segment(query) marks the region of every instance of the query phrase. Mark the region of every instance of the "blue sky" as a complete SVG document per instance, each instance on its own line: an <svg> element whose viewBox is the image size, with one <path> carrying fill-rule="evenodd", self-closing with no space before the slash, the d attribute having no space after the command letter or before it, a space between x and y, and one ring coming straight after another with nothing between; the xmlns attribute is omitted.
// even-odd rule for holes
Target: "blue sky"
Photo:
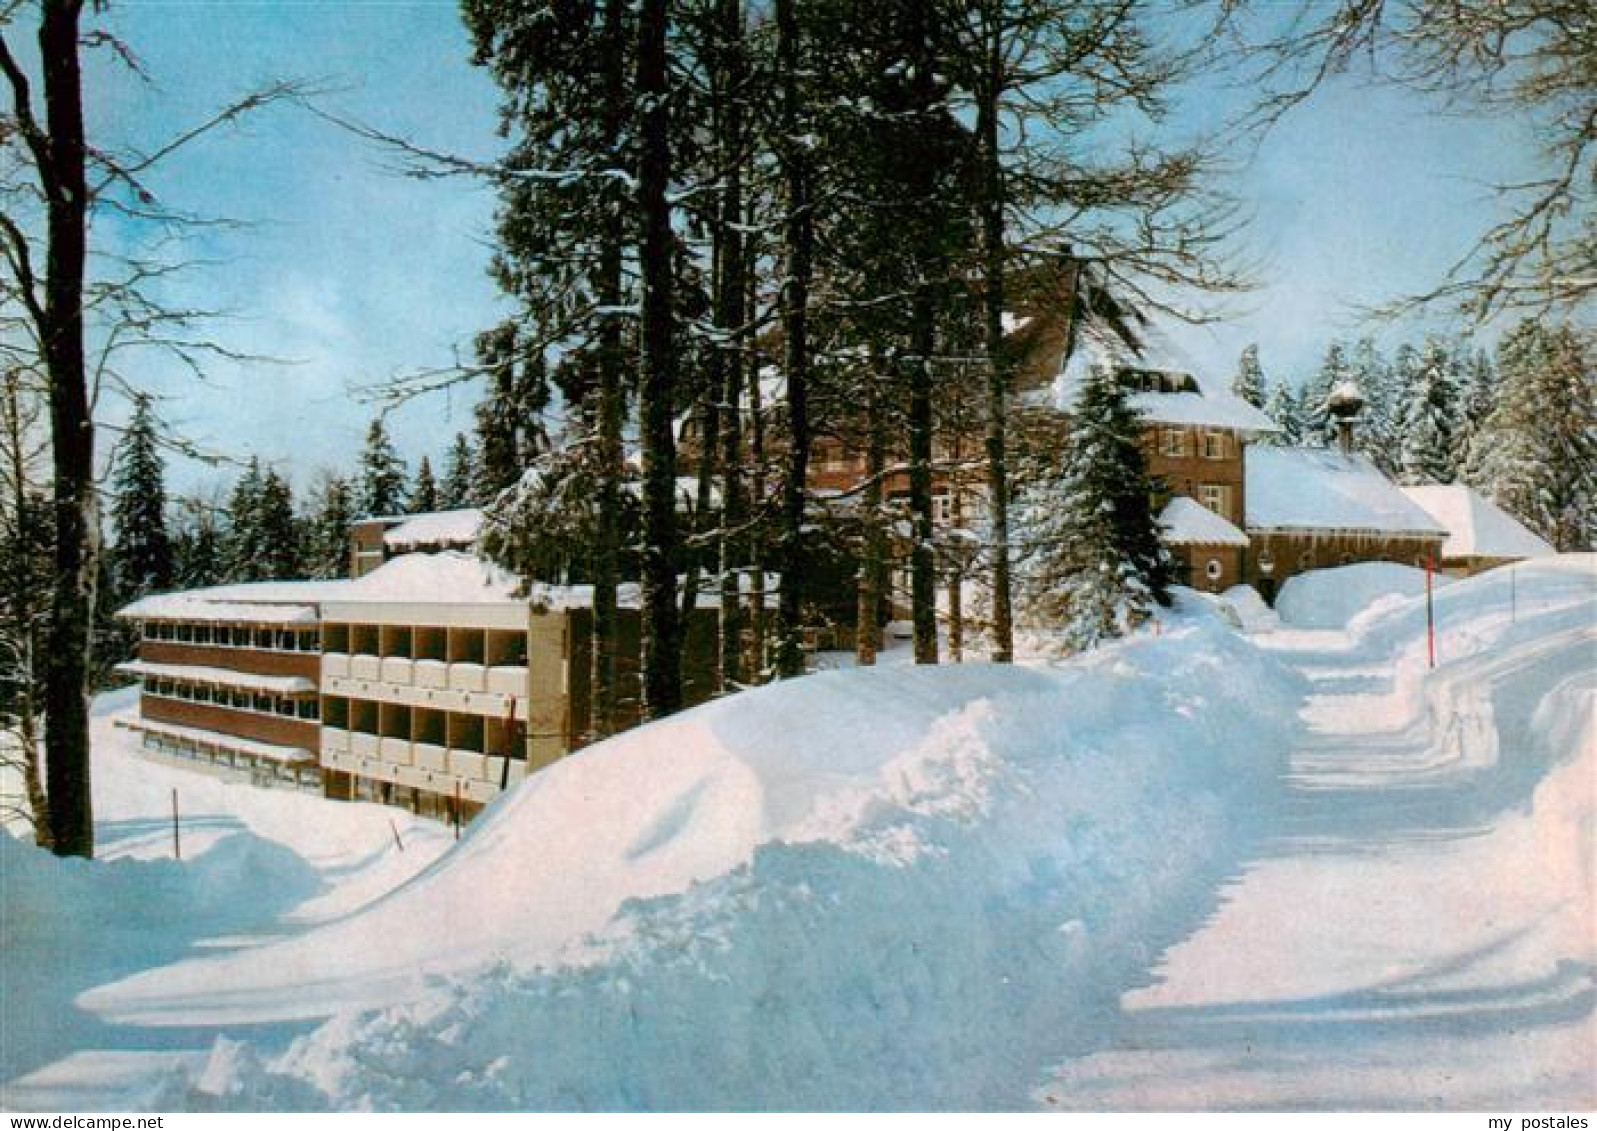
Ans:
<svg viewBox="0 0 1597 1131"><path fill-rule="evenodd" d="M166 396L166 413L188 436L231 453L256 452L304 484L318 467L350 467L373 409L351 400L350 389L404 371L447 364L503 310L486 273L493 206L491 193L464 181L421 183L396 177L370 147L308 114L280 108L206 139L164 168L153 184L165 204L252 222L247 230L198 236L186 251L220 263L174 284L173 297L232 310L215 335L236 349L286 359L290 364L218 364L205 385L153 361L128 366L137 379ZM1483 118L1449 116L1411 96L1342 79L1285 120L1241 169L1233 186L1253 218L1243 249L1262 265L1258 292L1226 301L1223 324L1174 335L1198 366L1228 374L1241 347L1257 340L1267 372L1297 379L1312 368L1331 334L1359 334L1351 309L1433 282L1495 215L1488 184L1524 169L1533 142L1524 130ZM495 153L495 93L485 74L468 64L469 47L453 0L287 2L142 0L112 7L113 26L137 49L153 81L145 84L103 65L89 71L90 130L118 142L151 144L262 81L292 75L335 89L324 101L343 112L438 148L484 156ZM437 461L455 431L470 426L470 389L409 404L390 417L396 440L412 463L424 452ZM1177 130L1208 127L1234 105L1237 94L1210 87L1179 109L1171 124ZM173 486L184 491L216 476L199 466L173 466ZM133 234L107 224L97 235L111 245ZM1417 331L1400 326L1379 335L1391 343Z"/></svg>

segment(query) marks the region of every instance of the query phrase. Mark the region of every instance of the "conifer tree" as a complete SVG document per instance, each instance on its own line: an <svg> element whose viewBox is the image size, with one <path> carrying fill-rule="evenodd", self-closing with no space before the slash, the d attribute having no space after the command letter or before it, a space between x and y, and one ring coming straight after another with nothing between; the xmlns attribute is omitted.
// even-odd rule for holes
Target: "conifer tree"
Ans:
<svg viewBox="0 0 1597 1131"><path fill-rule="evenodd" d="M1262 438L1260 442L1282 446L1297 446L1303 442L1303 426L1297 396L1284 380L1270 385L1263 409L1279 428L1280 432Z"/></svg>
<svg viewBox="0 0 1597 1131"><path fill-rule="evenodd" d="M228 507L229 521L227 541L227 578L233 581L255 581L264 576L264 560L265 546L261 520L262 495L264 480L258 457L252 456L232 491Z"/></svg>
<svg viewBox="0 0 1597 1131"><path fill-rule="evenodd" d="M1029 620L1036 627L1058 630L1066 650L1079 651L1124 633L1149 616L1153 603L1167 604L1171 576L1168 555L1161 544L1152 501L1160 485L1150 477L1141 443L1141 422L1127 402L1124 389L1109 367L1097 367L1082 387L1058 461L1029 486L1019 511L1027 547L1022 590Z"/></svg>
<svg viewBox="0 0 1597 1131"><path fill-rule="evenodd" d="M166 502L163 461L157 445L155 424L148 397L138 397L121 447L113 483L112 521L115 534L114 581L117 601L130 601L149 592L169 589L173 582L173 551L166 524Z"/></svg>
<svg viewBox="0 0 1597 1131"><path fill-rule="evenodd" d="M1400 471L1403 482L1416 485L1449 483L1453 479L1452 437L1456 392L1451 379L1449 351L1441 340L1435 337L1428 339L1412 384L1405 392L1403 436L1400 457Z"/></svg>
<svg viewBox="0 0 1597 1131"><path fill-rule="evenodd" d="M1332 342L1318 370L1303 387L1299 395L1299 410L1301 425L1301 442L1310 446L1324 447L1336 445L1337 440L1337 427L1329 412L1328 401L1333 390L1352 376L1345 349L1341 342Z"/></svg>
<svg viewBox="0 0 1597 1131"><path fill-rule="evenodd" d="M1244 348L1240 356L1237 371L1232 381L1231 390L1235 395L1255 407L1262 408L1265 403L1265 393L1266 379L1259 361L1259 349L1257 343L1251 343Z"/></svg>
<svg viewBox="0 0 1597 1131"><path fill-rule="evenodd" d="M1393 382L1392 372L1371 338L1365 337L1355 344L1350 361L1350 375L1363 397L1364 405L1355 434L1355 445L1387 475L1397 475L1399 460L1398 437L1402 431L1395 422L1401 406Z"/></svg>
<svg viewBox="0 0 1597 1131"><path fill-rule="evenodd" d="M366 443L360 458L359 507L363 516L372 517L401 513L404 509L406 472L404 463L395 450L380 416L373 419L368 431Z"/></svg>
<svg viewBox="0 0 1597 1131"><path fill-rule="evenodd" d="M409 497L408 510L413 514L431 512L439 509L439 490L432 471L428 457L424 455L419 462L416 479Z"/></svg>
<svg viewBox="0 0 1597 1131"><path fill-rule="evenodd" d="M223 511L213 503L201 498L184 498L179 500L177 507L178 520L173 538L174 580L177 587L186 589L215 585L231 577L232 566L230 546Z"/></svg>
<svg viewBox="0 0 1597 1131"><path fill-rule="evenodd" d="M1569 326L1546 327L1528 319L1508 334L1498 346L1498 369L1501 381L1498 400L1471 447L1467 471L1471 483L1561 551L1590 550L1597 541L1597 356L1590 339Z"/></svg>
<svg viewBox="0 0 1597 1131"><path fill-rule="evenodd" d="M489 368L490 385L486 398L477 406L478 495L484 503L517 482L525 470L549 447L542 419L550 399L549 381L541 349L524 347L513 323L506 323L477 337L478 358Z"/></svg>
<svg viewBox="0 0 1597 1131"><path fill-rule="evenodd" d="M1466 478L1466 470L1475 437L1480 434L1496 403L1498 391L1498 377L1490 355L1484 350L1476 350L1464 363L1457 413L1457 424L1453 439L1452 460L1456 478Z"/></svg>
<svg viewBox="0 0 1597 1131"><path fill-rule="evenodd" d="M314 578L334 579L348 577L351 569L349 531L353 518L353 493L347 479L336 475L328 475L315 492L315 508L309 516L305 557L307 574Z"/></svg>
<svg viewBox="0 0 1597 1131"><path fill-rule="evenodd" d="M472 505L474 498L474 485L476 477L475 457L469 438L463 433L457 433L449 451L442 481L439 486L439 506L446 509L462 508Z"/></svg>
<svg viewBox="0 0 1597 1131"><path fill-rule="evenodd" d="M300 544L300 529L296 518L291 486L275 469L269 469L262 482L256 515L261 546L262 576L270 580L296 579L301 573Z"/></svg>

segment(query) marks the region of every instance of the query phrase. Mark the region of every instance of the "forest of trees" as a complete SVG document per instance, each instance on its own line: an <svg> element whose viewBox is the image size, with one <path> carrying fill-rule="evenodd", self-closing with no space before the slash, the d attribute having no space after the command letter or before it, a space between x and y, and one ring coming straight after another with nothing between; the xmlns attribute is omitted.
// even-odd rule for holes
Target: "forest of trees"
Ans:
<svg viewBox="0 0 1597 1131"><path fill-rule="evenodd" d="M343 572L342 535L354 515L470 503L489 507L486 551L529 578L582 579L594 585L593 689L601 717L616 684L616 593L623 579L642 583L645 714L659 717L679 705L684 614L711 585L718 600L718 686L801 672L808 624L848 620L861 662L875 658L889 575L906 575L916 660L939 660L938 591L954 656L978 630L995 660L1012 658L1014 629L1037 540L1012 535L1009 515L1085 477L1068 459L1038 458L1011 429L1012 358L1004 317L1040 289L1071 323L1089 314L1127 329L1154 308L1201 318L1202 296L1246 287L1230 256L1243 215L1218 188L1224 137L1183 138L1170 127L1185 84L1221 68L1251 76L1265 127L1362 58L1380 80L1546 122L1546 172L1501 187L1511 212L1431 294L1473 318L1566 313L1591 293L1591 37L1570 35L1580 4L1507 1L1458 20L1455 0L1305 3L1299 20L1279 20L1276 4L1193 6L1029 0L463 0L474 60L498 85L506 157L483 165L346 122L418 176L488 179L498 192L493 275L513 312L478 336L474 362L451 378L485 387L474 430L412 476L376 420L356 469L324 471L296 501L285 470L248 461L223 495L161 500L160 449L187 450L116 358L139 343L196 372L208 357L248 360L202 338L203 308L160 305L152 282L176 272L156 234L200 221L163 203L148 174L223 124L307 91L270 81L165 141L135 147L91 135L84 114L84 56L138 69L138 56L81 0L34 0L0 9L0 147L1 367L9 383L5 593L6 723L47 747L48 819L38 833L62 854L93 851L86 697L103 657L104 609L152 586ZM1564 548L1590 543L1590 337L1532 320L1484 360L1433 343L1389 360L1362 346L1329 350L1322 373L1271 383L1258 356L1244 364L1239 389L1278 416L1289 440L1324 442L1323 392L1346 375L1368 383L1370 453L1404 479L1473 481ZM867 472L857 489L826 497L807 489L812 457L831 440L864 454ZM150 243L96 263L89 220L107 212L137 218ZM1115 521L1068 531L1069 541L1142 545L1150 519L1117 510ZM1119 590L1133 609L1162 592L1157 558L1132 551ZM936 487L984 482L990 505L942 516ZM1072 442L1123 453L1112 404ZM1046 569L1103 571L1104 557L1059 546ZM118 398L132 410L104 445L104 405ZM24 29L37 45L19 59L8 38Z"/></svg>

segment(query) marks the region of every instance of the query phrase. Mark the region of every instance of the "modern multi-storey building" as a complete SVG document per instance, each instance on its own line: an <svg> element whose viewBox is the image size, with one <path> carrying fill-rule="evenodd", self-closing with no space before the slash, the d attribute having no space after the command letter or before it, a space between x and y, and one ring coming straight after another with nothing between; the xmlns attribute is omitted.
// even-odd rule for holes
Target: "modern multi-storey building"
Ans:
<svg viewBox="0 0 1597 1131"><path fill-rule="evenodd" d="M537 586L524 594L515 579L470 554L450 552L399 555L367 574L351 581L263 583L220 587L144 598L118 614L140 626L140 657L121 668L142 681L138 714L119 721L142 735L148 750L198 761L217 772L262 783L321 787L329 796L401 804L428 815L469 817L509 785L589 741L595 729L589 692L591 589ZM639 717L637 592L623 586L618 637L620 697L606 732L634 725ZM714 613L707 610L689 618L684 693L689 704L709 697Z"/></svg>

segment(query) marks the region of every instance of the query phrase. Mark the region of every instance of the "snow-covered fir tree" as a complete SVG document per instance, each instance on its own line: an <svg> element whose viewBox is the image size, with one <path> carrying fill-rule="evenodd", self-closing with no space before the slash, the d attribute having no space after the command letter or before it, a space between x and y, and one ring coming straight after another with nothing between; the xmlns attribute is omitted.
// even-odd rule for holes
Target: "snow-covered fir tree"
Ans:
<svg viewBox="0 0 1597 1131"><path fill-rule="evenodd" d="M404 462L397 453L380 416L372 420L359 463L359 510L365 516L391 515L403 512L406 503L405 492L406 470Z"/></svg>
<svg viewBox="0 0 1597 1131"><path fill-rule="evenodd" d="M1597 351L1590 336L1567 326L1547 327L1527 319L1507 335L1498 346L1499 396L1471 446L1465 472L1470 482L1561 551L1589 550L1597 541Z"/></svg>
<svg viewBox="0 0 1597 1131"><path fill-rule="evenodd" d="M232 576L229 545L225 517L220 507L206 498L182 498L177 502L175 528L172 539L174 560L174 581L177 588L198 588L217 584Z"/></svg>
<svg viewBox="0 0 1597 1131"><path fill-rule="evenodd" d="M1364 405L1355 429L1355 446L1386 474L1396 476L1398 469L1398 438L1402 432L1397 422L1401 403L1394 385L1392 370L1371 338L1365 336L1354 345L1349 361L1350 377L1364 398Z"/></svg>
<svg viewBox="0 0 1597 1131"><path fill-rule="evenodd" d="M1290 387L1284 381L1270 383L1262 410L1281 429L1278 433L1262 435L1258 442L1277 445L1294 446L1301 444L1303 437L1303 423L1298 397Z"/></svg>
<svg viewBox="0 0 1597 1131"><path fill-rule="evenodd" d="M1152 500L1159 485L1150 478L1140 440L1141 424L1117 378L1106 368L1095 369L1084 385L1057 458L1028 484L1018 509L1024 547L1021 592L1025 620L1064 651L1079 651L1120 635L1147 618L1154 603L1168 603L1169 559L1160 541Z"/></svg>
<svg viewBox="0 0 1597 1131"><path fill-rule="evenodd" d="M439 485L439 506L445 510L470 506L474 501L474 486L476 478L475 457L469 437L464 432L456 434L447 456L443 477Z"/></svg>
<svg viewBox="0 0 1597 1131"><path fill-rule="evenodd" d="M1477 350L1462 360L1461 386L1458 399L1456 424L1453 440L1452 460L1456 478L1467 479L1467 467L1475 438L1482 430L1496 403L1498 391L1497 371L1488 352L1484 350Z"/></svg>
<svg viewBox="0 0 1597 1131"><path fill-rule="evenodd" d="M163 461L158 447L155 424L148 397L138 396L119 452L113 484L114 497L112 516L115 539L113 569L117 600L131 600L146 593L168 589L173 583L173 551L166 524L166 502Z"/></svg>
<svg viewBox="0 0 1597 1131"><path fill-rule="evenodd" d="M295 513L292 490L287 480L274 469L269 469L262 482L257 511L258 532L261 539L261 571L264 578L272 580L295 579L301 572L301 532Z"/></svg>
<svg viewBox="0 0 1597 1131"><path fill-rule="evenodd" d="M412 513L423 513L439 510L439 492L428 457L423 455L419 463L415 482L411 490L408 502L408 510Z"/></svg>
<svg viewBox="0 0 1597 1131"><path fill-rule="evenodd" d="M1259 360L1259 346L1255 343L1251 343L1244 348L1239 358L1238 369L1232 380L1231 390L1237 396L1255 407L1262 408L1265 403L1266 379Z"/></svg>
<svg viewBox="0 0 1597 1131"><path fill-rule="evenodd" d="M264 481L259 459L252 456L231 493L228 508L228 531L226 541L227 576L231 581L258 581L263 575L264 543L260 520L261 498Z"/></svg>
<svg viewBox="0 0 1597 1131"><path fill-rule="evenodd" d="M1301 443L1311 446L1334 446L1337 442L1337 427L1329 412L1328 403L1332 390L1353 378L1344 344L1332 341L1319 368L1303 387L1299 395L1299 408L1302 432Z"/></svg>
<svg viewBox="0 0 1597 1131"><path fill-rule="evenodd" d="M500 491L517 484L522 474L549 447L543 417L550 400L550 385L541 349L524 353L513 323L506 323L477 337L478 356L490 372L490 386L484 399L477 407L477 496L486 504Z"/></svg>
<svg viewBox="0 0 1597 1131"><path fill-rule="evenodd" d="M1404 392L1403 431L1399 462L1400 477L1404 483L1417 485L1449 483L1453 480L1453 433L1456 393L1451 373L1452 363L1451 353L1443 339L1432 337L1427 340L1411 385Z"/></svg>

